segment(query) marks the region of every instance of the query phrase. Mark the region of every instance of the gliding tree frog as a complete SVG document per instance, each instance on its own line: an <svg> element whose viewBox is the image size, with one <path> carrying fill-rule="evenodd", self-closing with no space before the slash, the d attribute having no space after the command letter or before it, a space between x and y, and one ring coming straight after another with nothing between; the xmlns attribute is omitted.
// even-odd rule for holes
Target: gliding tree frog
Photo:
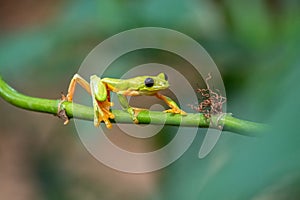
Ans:
<svg viewBox="0 0 300 200"><path fill-rule="evenodd" d="M137 115L138 112L146 109L131 107L128 102L126 96L137 96L142 95L155 96L158 98L163 100L170 108L170 109L163 111L165 112L186 115L186 113L180 109L174 101L168 97L163 95L158 92L165 89L167 89L169 86L167 74L161 73L156 76L140 76L128 79L99 78L99 77L93 74L90 78L90 84L79 75L75 74L71 81L68 89L68 93L66 97L67 101L72 101L75 90L76 82L80 85L92 96L94 112L94 125L97 127L103 120L106 125L107 129L112 127L111 123L109 119L114 119L115 116L111 113L110 108L114 104L110 100L110 92L115 92L117 95L121 105L131 116L134 122L138 124Z"/></svg>

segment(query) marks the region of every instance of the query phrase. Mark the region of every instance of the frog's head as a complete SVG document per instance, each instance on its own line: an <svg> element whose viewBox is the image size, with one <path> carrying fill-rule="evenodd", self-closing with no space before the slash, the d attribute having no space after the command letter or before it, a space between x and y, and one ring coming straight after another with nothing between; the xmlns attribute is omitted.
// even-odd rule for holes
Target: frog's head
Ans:
<svg viewBox="0 0 300 200"><path fill-rule="evenodd" d="M156 76L143 76L143 78L144 79L140 80L144 82L141 85L140 83L139 91L142 93L148 94L155 93L158 91L166 89L169 87L168 78L166 74L165 73L161 73Z"/></svg>

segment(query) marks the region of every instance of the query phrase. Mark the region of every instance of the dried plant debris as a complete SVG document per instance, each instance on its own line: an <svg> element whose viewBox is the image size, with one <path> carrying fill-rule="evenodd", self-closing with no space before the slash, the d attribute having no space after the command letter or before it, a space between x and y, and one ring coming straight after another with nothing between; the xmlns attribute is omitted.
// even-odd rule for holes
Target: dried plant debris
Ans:
<svg viewBox="0 0 300 200"><path fill-rule="evenodd" d="M214 89L216 90L214 91L210 88L209 81L212 77L210 73L209 73L207 78L205 80L207 87L206 89L197 89L196 91L199 95L199 102L201 102L196 104L196 105L189 104L189 105L193 110L197 110L199 112L203 113L206 118L210 118L212 114L222 114L223 106L223 105L226 101L226 97L223 97L218 89Z"/></svg>
<svg viewBox="0 0 300 200"><path fill-rule="evenodd" d="M62 93L61 94L61 98L58 104L58 108L57 115L60 119L64 120L64 125L68 124L69 120L69 116L68 118L64 105L63 107L63 102L67 101L67 100L66 96Z"/></svg>

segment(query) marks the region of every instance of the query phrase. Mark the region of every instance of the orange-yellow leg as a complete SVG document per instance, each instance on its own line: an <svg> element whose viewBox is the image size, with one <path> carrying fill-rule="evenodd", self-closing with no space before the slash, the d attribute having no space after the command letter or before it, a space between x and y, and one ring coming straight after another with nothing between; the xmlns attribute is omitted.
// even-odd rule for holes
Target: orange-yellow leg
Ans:
<svg viewBox="0 0 300 200"><path fill-rule="evenodd" d="M114 104L107 99L100 101L97 100L95 94L99 94L99 91L96 91L94 87L91 87L91 85L79 75L75 74L72 79L69 85L68 92L68 93L65 99L72 102L77 82L80 86L81 86L92 96L94 104L95 115L94 120L94 124L95 126L99 126L99 125L102 120L106 124L107 128L111 128L112 126L109 119L113 119L114 115L110 112L110 107ZM101 81L100 77L98 81ZM109 91L105 91L106 93ZM67 122L68 121L64 122L67 123Z"/></svg>
<svg viewBox="0 0 300 200"><path fill-rule="evenodd" d="M91 93L91 91L89 83L80 76L81 75L75 74L72 79L69 85L68 92L67 97L66 95L67 101L72 101L73 99L74 94L76 86L77 83L83 87L90 95Z"/></svg>
<svg viewBox="0 0 300 200"><path fill-rule="evenodd" d="M186 115L187 115L186 112L185 112L179 108L177 104L170 98L161 94L157 93L156 92L156 97L163 100L171 109L165 110L164 112L177 114Z"/></svg>
<svg viewBox="0 0 300 200"><path fill-rule="evenodd" d="M61 106L62 102L67 101L72 101L73 99L74 94L77 82L78 83L90 94L91 94L91 92L90 87L88 82L83 79L80 75L76 74L75 74L71 80L68 89L68 93L65 97L62 93L62 98L60 103L59 104L58 113L61 113L62 111ZM70 119L66 119L64 123L65 125L68 124L69 120Z"/></svg>
<svg viewBox="0 0 300 200"><path fill-rule="evenodd" d="M110 112L110 107L113 106L113 103L108 101L108 99L102 102L101 101L97 101L97 103L99 107L104 113L107 117L108 118L113 119L115 118L114 114Z"/></svg>
<svg viewBox="0 0 300 200"><path fill-rule="evenodd" d="M97 128L103 120L104 124L105 123L107 128L112 128L112 127L111 123L109 119L113 119L115 118L114 114L111 113L109 109L111 108L109 107L113 105L113 103L108 101L108 99L107 99L104 101L99 101L95 99L94 102L97 104L95 105L94 106L94 124Z"/></svg>

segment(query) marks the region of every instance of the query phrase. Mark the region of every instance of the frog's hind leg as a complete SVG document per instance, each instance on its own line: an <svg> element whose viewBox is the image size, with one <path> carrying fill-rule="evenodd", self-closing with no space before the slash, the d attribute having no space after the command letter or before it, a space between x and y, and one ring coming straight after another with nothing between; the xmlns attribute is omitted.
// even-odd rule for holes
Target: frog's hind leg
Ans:
<svg viewBox="0 0 300 200"><path fill-rule="evenodd" d="M61 108L61 106L64 101L68 101L72 102L76 86L77 83L83 87L90 95L91 93L90 86L88 82L81 77L80 75L76 74L75 74L71 80L68 89L68 93L66 96L62 94L62 98L58 105L58 111L57 115L66 121L63 123L66 124L69 122L69 118L67 117L63 108Z"/></svg>
<svg viewBox="0 0 300 200"><path fill-rule="evenodd" d="M67 101L72 101L73 99L74 94L76 86L77 83L83 87L90 95L91 93L91 91L89 83L80 76L81 75L75 74L72 79L69 85L68 92L67 96L66 97Z"/></svg>

